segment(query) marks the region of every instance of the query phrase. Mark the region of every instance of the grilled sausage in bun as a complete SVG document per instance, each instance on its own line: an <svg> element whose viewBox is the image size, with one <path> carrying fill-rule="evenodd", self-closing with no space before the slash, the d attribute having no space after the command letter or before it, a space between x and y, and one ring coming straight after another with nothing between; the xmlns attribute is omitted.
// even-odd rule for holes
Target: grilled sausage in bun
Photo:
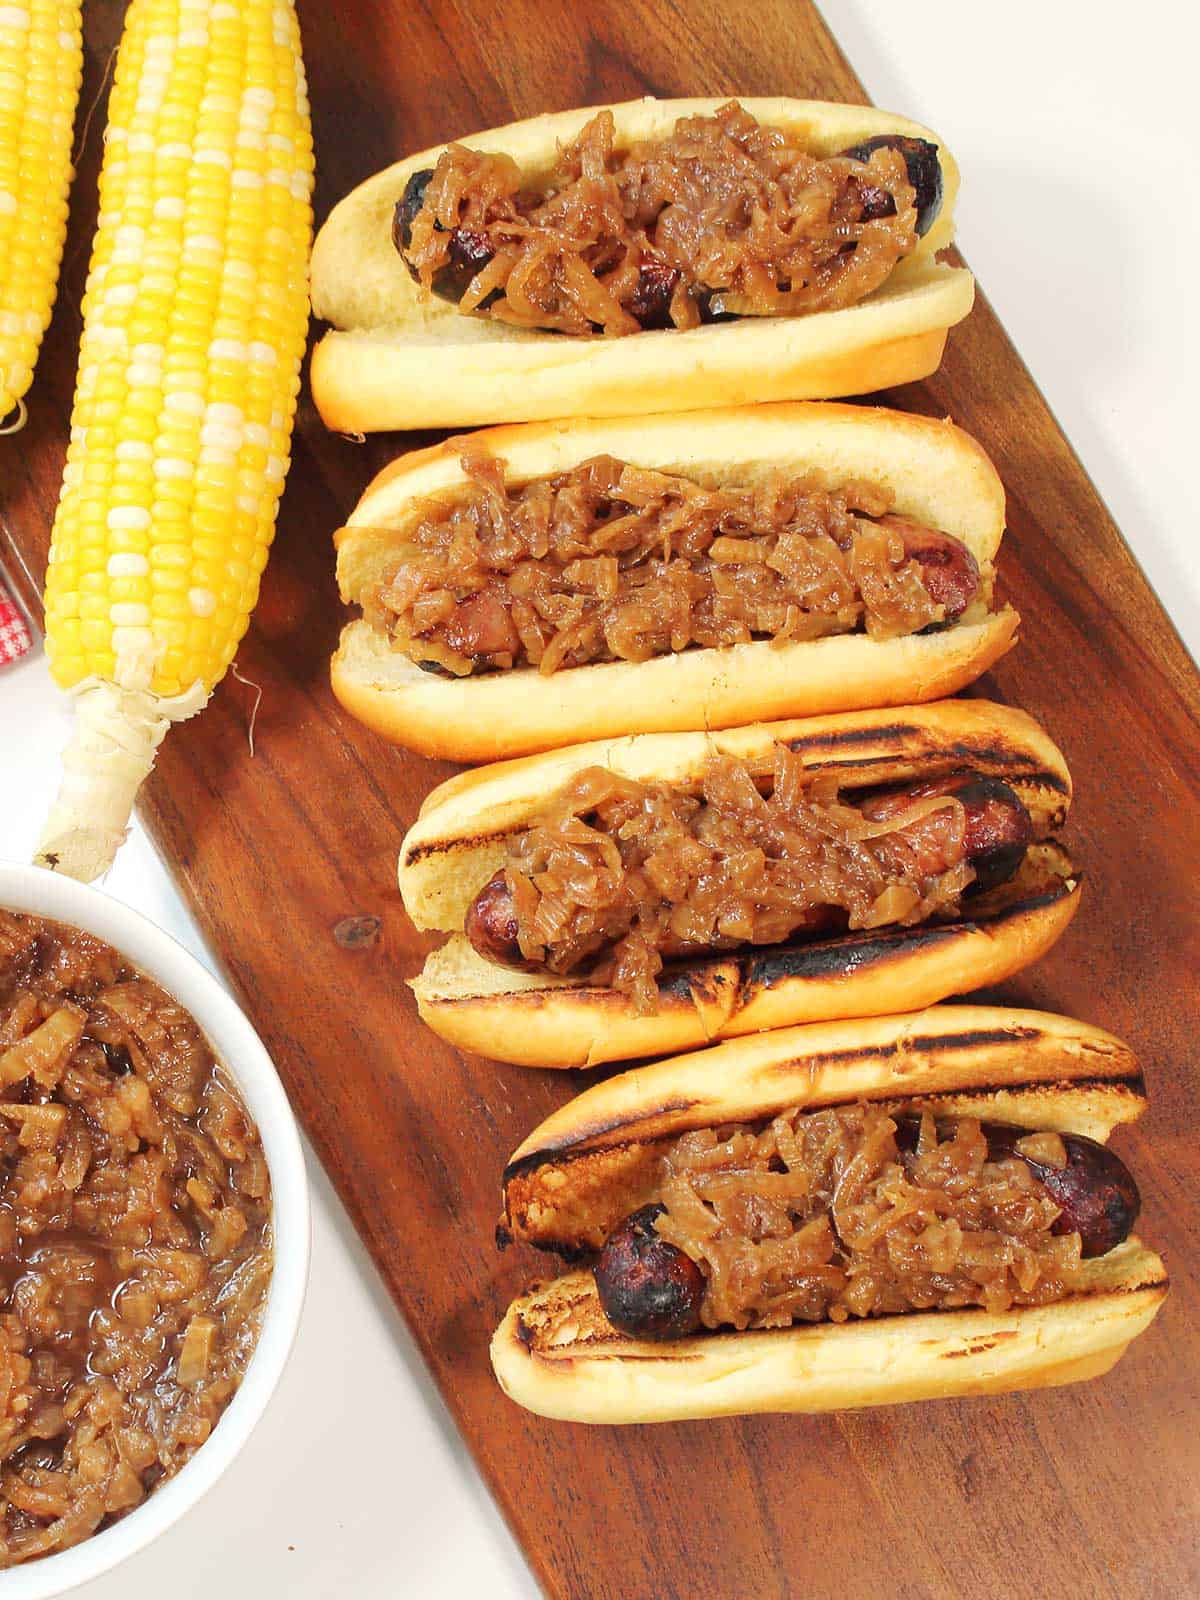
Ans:
<svg viewBox="0 0 1200 1600"><path fill-rule="evenodd" d="M452 932L413 984L424 1021L461 1048L528 1065L575 1067L696 1047L715 1039L799 1022L913 1009L1008 977L1040 956L1060 936L1077 908L1079 881L1069 856L1052 835L1067 813L1072 785L1060 752L1030 716L979 699L953 701L703 733L643 735L583 745L463 773L432 792L402 844L399 878L405 906L416 926Z"/></svg>
<svg viewBox="0 0 1200 1600"><path fill-rule="evenodd" d="M576 415L597 416L866 393L926 376L939 365L948 329L970 311L974 284L969 272L936 261L952 237L958 173L950 154L930 130L873 108L783 99L644 100L540 116L409 156L361 185L335 208L316 238L312 266L313 311L333 326L314 352L311 386L326 424L348 432L453 426Z"/></svg>
<svg viewBox="0 0 1200 1600"><path fill-rule="evenodd" d="M1066 1384L1106 1372L1154 1317L1168 1288L1163 1262L1131 1233L1140 1203L1133 1177L1106 1145L1109 1133L1144 1110L1143 1088L1131 1051L1099 1028L1042 1013L986 1007L939 1007L913 1014L777 1030L629 1072L589 1089L544 1122L515 1153L505 1173L501 1234L583 1264L517 1299L492 1340L492 1363L502 1387L518 1403L545 1416L594 1423L650 1422L764 1411L812 1412Z"/></svg>
<svg viewBox="0 0 1200 1600"><path fill-rule="evenodd" d="M345 628L332 668L333 688L347 709L386 737L427 754L460 761L491 760L624 733L729 727L744 722L927 700L954 693L990 667L1015 641L1017 614L994 598L994 565L1004 526L1004 491L987 457L968 435L946 422L861 406L799 403L642 418L531 424L483 431L404 456L375 478L337 538L341 596L363 612Z"/></svg>

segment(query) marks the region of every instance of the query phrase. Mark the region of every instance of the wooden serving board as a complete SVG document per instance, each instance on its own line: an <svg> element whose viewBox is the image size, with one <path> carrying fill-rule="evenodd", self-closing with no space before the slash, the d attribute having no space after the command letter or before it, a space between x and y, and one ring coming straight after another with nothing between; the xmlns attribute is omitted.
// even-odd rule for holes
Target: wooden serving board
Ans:
<svg viewBox="0 0 1200 1600"><path fill-rule="evenodd" d="M355 443L325 434L305 401L275 550L239 670L262 689L251 760L246 737L255 691L230 678L203 717L169 736L141 812L278 1065L295 1106L542 1584L557 1597L903 1596L1182 1595L1200 1590L1198 1360L1196 1075L1200 749L1200 683L1176 635L990 309L985 302L956 330L937 378L886 397L900 406L957 419L987 446L1009 489L1009 527L1001 573L1026 622L1023 644L981 688L1038 713L1073 759L1078 801L1068 834L1089 877L1080 918L1051 958L1002 990L1003 999L1077 1013L1133 1039L1144 1058L1153 1103L1145 1125L1120 1139L1145 1192L1144 1234L1166 1254L1176 1285L1160 1320L1110 1377L1072 1390L806 1419L769 1418L611 1431L540 1422L506 1401L489 1375L487 1338L509 1300L540 1262L492 1248L501 1165L526 1131L585 1081L462 1058L419 1026L406 983L429 946L408 927L395 886L396 849L424 794L450 770L387 747L340 712L327 687L327 665L341 622L329 539L373 471L411 438ZM352 185L402 153L526 114L642 94L771 93L861 101L862 90L812 6L788 0L730 7L717 1L471 0L429 7L391 0L301 5L319 156L318 218ZM80 163L63 293L22 436L2 441L3 529L39 576L62 464L95 189L102 107ZM84 105L97 93L122 9L102 2L85 6L89 59Z"/></svg>

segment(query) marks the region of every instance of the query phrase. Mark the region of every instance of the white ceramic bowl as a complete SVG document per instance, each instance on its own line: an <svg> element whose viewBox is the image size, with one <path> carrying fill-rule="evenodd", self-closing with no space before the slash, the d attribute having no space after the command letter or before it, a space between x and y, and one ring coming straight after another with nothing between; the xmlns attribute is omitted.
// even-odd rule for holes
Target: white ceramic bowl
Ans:
<svg viewBox="0 0 1200 1600"><path fill-rule="evenodd" d="M0 1574L0 1590L5 1600L47 1600L106 1572L159 1536L201 1499L243 1447L274 1391L294 1341L305 1291L310 1251L310 1214L304 1161L294 1118L269 1056L249 1021L219 982L179 944L138 913L100 891L29 865L0 862L0 906L41 915L80 927L109 942L192 1013L238 1088L260 1131L273 1187L274 1269L260 1338L239 1390L205 1444L175 1477L163 1483L137 1508L113 1526L73 1548Z"/></svg>

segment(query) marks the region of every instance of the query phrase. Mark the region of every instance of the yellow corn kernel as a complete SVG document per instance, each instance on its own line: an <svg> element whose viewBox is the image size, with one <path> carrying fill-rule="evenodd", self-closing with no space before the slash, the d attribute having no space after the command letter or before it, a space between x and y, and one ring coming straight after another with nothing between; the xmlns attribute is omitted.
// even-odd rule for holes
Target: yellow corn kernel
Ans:
<svg viewBox="0 0 1200 1600"><path fill-rule="evenodd" d="M73 130L82 72L81 5L54 0L21 0L0 6L0 420L18 406L30 385L41 341L50 319L66 232Z"/></svg>
<svg viewBox="0 0 1200 1600"><path fill-rule="evenodd" d="M170 720L196 711L232 661L255 603L285 479L307 327L307 267L311 236L312 142L297 20L291 0L131 0L116 61L66 468L54 527L45 594L47 652L55 681L79 694L80 736L67 758L64 790L47 831L46 860L80 876L102 870L121 839L134 793ZM104 761L122 770L120 805L97 789Z"/></svg>
<svg viewBox="0 0 1200 1600"><path fill-rule="evenodd" d="M122 671L143 677L151 659L150 691L168 697L218 682L248 624L282 489L307 325L306 271L311 229L312 146L297 24L292 7L275 0L132 0L117 60L100 185L100 214L90 270L68 470L56 520L46 592L47 648L55 680L65 689L115 670L118 686L136 686ZM88 646L83 633L60 633L59 621L76 614L76 598L90 574L105 574L101 590L112 631ZM123 570L118 588L107 564L114 553L144 551L145 571ZM284 454L263 454L272 431L279 431ZM197 626L179 629L181 593Z"/></svg>

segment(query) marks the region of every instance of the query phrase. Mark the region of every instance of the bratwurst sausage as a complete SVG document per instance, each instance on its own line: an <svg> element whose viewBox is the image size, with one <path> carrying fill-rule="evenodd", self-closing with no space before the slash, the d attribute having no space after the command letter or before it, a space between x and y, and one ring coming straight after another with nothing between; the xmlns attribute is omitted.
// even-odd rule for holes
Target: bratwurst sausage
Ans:
<svg viewBox="0 0 1200 1600"><path fill-rule="evenodd" d="M1022 1160L1062 1212L1050 1231L1058 1235L1079 1232L1085 1259L1104 1255L1128 1238L1140 1211L1140 1194L1131 1173L1117 1156L1105 1146L1081 1135L1060 1134L1066 1162L1060 1167L1016 1147L1029 1138L1031 1130L985 1122L980 1128L987 1141L989 1161ZM896 1144L903 1155L915 1151L921 1122L917 1116L896 1117Z"/></svg>
<svg viewBox="0 0 1200 1600"><path fill-rule="evenodd" d="M432 290L438 297L457 304L475 276L487 266L494 253L486 236L474 229L454 228L449 243L449 260L433 277ZM393 213L392 240L414 279L420 278L406 255L411 246L412 226L423 205L434 169L421 169L411 176ZM496 290L480 303L479 310L486 310L503 292ZM444 233L444 226L435 222L435 232Z"/></svg>
<svg viewBox="0 0 1200 1600"><path fill-rule="evenodd" d="M942 196L942 173L936 145L920 138L885 133L838 153L842 157L865 163L876 149L893 148L904 157L908 179L916 191L917 235L925 235L939 212ZM643 251L635 295L626 308L643 331L673 327L670 311L671 300L681 280L681 271L660 254ZM485 232L459 227L451 230L448 261L432 276L432 293L457 305L473 280L490 262L495 254ZM393 211L392 242L415 280L420 276L409 258L413 225L422 208L434 168L414 171ZM895 215L895 199L885 188L863 181L857 185L864 221ZM698 285L694 297L702 322L729 321L738 314L720 310L718 290ZM496 288L479 303L478 310L486 310L504 294ZM445 233L444 225L435 221L434 232Z"/></svg>
<svg viewBox="0 0 1200 1600"><path fill-rule="evenodd" d="M629 1215L611 1232L594 1265L594 1275L603 1311L615 1328L633 1337L653 1340L683 1337L701 1327L701 1308L708 1283L703 1271L687 1253L658 1233L654 1223L666 1207L654 1202ZM1129 1236L1140 1210L1140 1197L1133 1177L1120 1159L1104 1146L1081 1135L1059 1134L1066 1164L1057 1166L1017 1147L1030 1139L1031 1130L986 1122L979 1128L987 1142L988 1161L1021 1160L1062 1212L1049 1230L1053 1235L1080 1234L1082 1258L1104 1256ZM913 1114L895 1117L895 1141L902 1164L913 1160L922 1120ZM948 1131L939 1125L939 1137Z"/></svg>
<svg viewBox="0 0 1200 1600"><path fill-rule="evenodd" d="M963 542L951 535L896 513L887 513L875 519L875 524L902 540L905 559L918 563L922 583L933 602L944 609L944 622L956 620L978 595L980 581L979 566L971 552Z"/></svg>
<svg viewBox="0 0 1200 1600"><path fill-rule="evenodd" d="M952 795L963 806L965 825L960 842L951 841L928 827L925 813L909 828L900 827L880 840L880 851L918 853L921 872L930 877L948 870L963 859L975 870L974 892L990 888L1013 877L1033 837L1033 823L1020 797L1001 780L968 772L946 776L926 783L881 792L859 802L858 808L868 821L886 821L923 799ZM546 970L540 963L528 961L520 948L518 919L506 874L502 868L483 886L468 909L463 927L470 944L482 957L501 965L527 971ZM836 907L813 907L798 917L791 936L809 939L839 931L845 922ZM696 946L666 937L659 949L666 959L699 954Z"/></svg>
<svg viewBox="0 0 1200 1600"><path fill-rule="evenodd" d="M965 814L964 855L976 875L966 893L978 894L1007 881L1015 874L1033 837L1033 825L1027 809L1010 786L1001 780L968 772L952 775L921 784L883 792L864 800L859 807L868 819L881 821L900 814L916 800L951 795L963 805ZM925 865L929 873L946 870L951 861L931 859Z"/></svg>
<svg viewBox="0 0 1200 1600"><path fill-rule="evenodd" d="M880 527L903 548L894 563L898 572L907 561L917 563L920 581L933 605L941 608L943 616L928 627L938 629L957 620L980 594L980 569L971 551L958 538L898 514L888 513L874 519L856 518L860 528ZM472 659L479 671L507 670L493 665L497 660L526 665L521 636L515 619L514 605L520 605L511 583L494 573L487 587L470 592L454 602L450 610L420 636L423 641L433 638L461 657ZM614 597L597 597L584 590L578 596L585 606L584 616L606 618L613 608L638 595L637 583L623 571ZM853 531L837 535L838 547L849 554L854 544ZM702 565L695 566L698 584L709 578ZM426 671L437 671L438 662L417 660ZM527 565L515 569L528 582ZM860 586L860 604L869 605ZM725 563L725 573L737 568Z"/></svg>
<svg viewBox="0 0 1200 1600"><path fill-rule="evenodd" d="M842 156L863 162L867 162L873 152L882 148L894 149L904 157L908 178L916 193L915 201L917 212L916 230L919 237L926 234L940 210L943 186L941 166L936 145L930 141L916 137L893 134L882 134L866 140L841 152ZM871 186L872 200L865 205L864 214L869 217L881 217L894 214L895 202L887 191ZM863 184L862 191L866 200L867 188Z"/></svg>
<svg viewBox="0 0 1200 1600"><path fill-rule="evenodd" d="M654 1226L655 1219L665 1211L663 1204L646 1205L626 1218L609 1236L593 1271L604 1312L615 1327L645 1339L676 1339L696 1330L700 1324L700 1307L705 1291L705 1277L699 1266L682 1250L660 1236Z"/></svg>

